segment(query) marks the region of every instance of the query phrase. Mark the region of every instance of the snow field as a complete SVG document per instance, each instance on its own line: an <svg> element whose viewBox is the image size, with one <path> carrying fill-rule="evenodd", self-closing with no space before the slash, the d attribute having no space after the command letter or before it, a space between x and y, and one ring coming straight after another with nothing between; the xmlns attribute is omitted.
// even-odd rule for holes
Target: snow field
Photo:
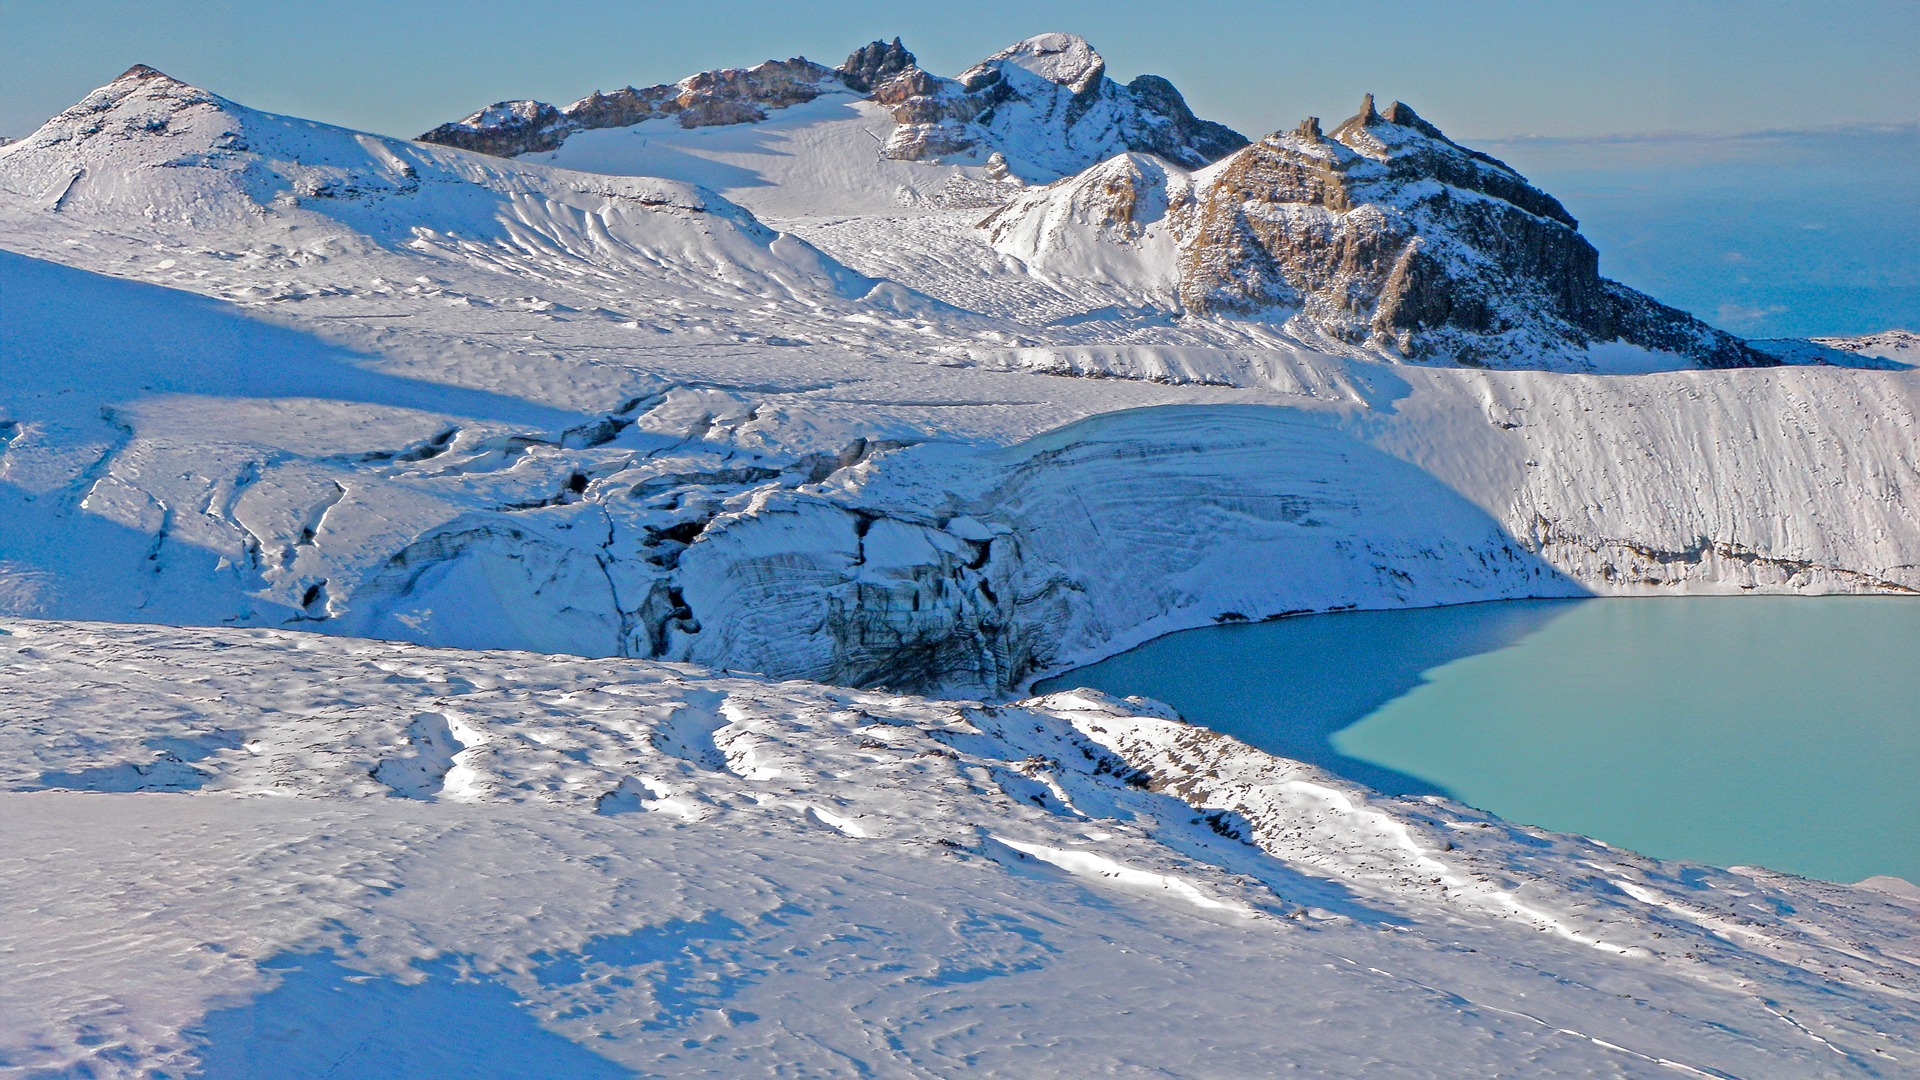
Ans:
<svg viewBox="0 0 1920 1080"><path fill-rule="evenodd" d="M1916 965L1898 950L1914 915L1910 902L1853 887L1657 863L1589 841L1526 830L1438 800L1391 800L1127 703L1078 692L1001 706L731 678L673 665L432 649L276 631L5 622L0 793L15 842L3 854L9 950L4 1058L11 1067L133 1075L239 1060L271 1037L290 1075L304 1062L342 1062L354 1076L539 1050L552 1033L630 1071L674 1075L879 1071L891 1075L1075 1073L1154 1067L1192 1075L1244 1075L1283 1060L1326 1074L1406 1075L1497 1070L1521 1059L1543 1075L1638 1072L1666 1060L1706 1074L1894 1070L1915 1051ZM459 1048L434 1035L463 1010L498 1007L498 1022ZM376 1033L354 1025L363 992L387 1010Z"/></svg>

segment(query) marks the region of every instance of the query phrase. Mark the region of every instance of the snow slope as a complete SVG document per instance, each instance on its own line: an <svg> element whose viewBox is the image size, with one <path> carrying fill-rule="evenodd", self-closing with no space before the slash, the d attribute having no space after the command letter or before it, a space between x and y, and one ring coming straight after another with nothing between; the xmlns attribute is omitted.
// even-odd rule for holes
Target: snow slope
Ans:
<svg viewBox="0 0 1920 1080"><path fill-rule="evenodd" d="M1046 33L1012 45L949 81L922 72L900 44L872 43L835 70L800 59L697 74L677 84L594 94L562 109L531 101L500 103L422 136L430 141L610 174L667 176L712 186L875 275L894 277L968 310L1013 317L1057 338L1069 324L1165 344L1217 344L1247 335L1355 355L1431 363L1623 373L1666 368L1771 366L1777 358L1599 274L1599 255L1563 206L1501 161L1453 142L1402 102L1378 112L1369 94L1359 113L1325 135L1316 117L1255 142L1194 117L1169 83L1147 75L1123 87L1104 76L1105 62L1081 37Z"/></svg>
<svg viewBox="0 0 1920 1080"><path fill-rule="evenodd" d="M1283 1063L1319 1075L1768 1075L1897 1075L1920 1054L1913 901L1856 887L1659 863L1575 838L1526 830L1438 800L1391 800L1127 703L1074 693L998 707L711 675L694 668L504 653L463 653L285 633L6 621L0 641L0 793L12 842L4 847L0 1059L14 1073L250 1075L702 1075L1256 1075Z"/></svg>
<svg viewBox="0 0 1920 1080"><path fill-rule="evenodd" d="M468 1072L534 1059L562 1074L746 1075L787 1061L808 1074L1261 1074L1280 1059L1317 1074L1899 1074L1917 1053L1912 903L1872 890L1655 862L1438 803L1392 801L1131 704L1071 695L1014 703L1030 680L1180 627L1293 612L1591 592L1915 592L1920 581L1920 376L1909 366L1695 370L1642 352L1608 358L1612 376L1410 365L1318 348L1274 324L1176 313L1152 199L1115 218L1119 196L1180 187L1181 170L1135 155L1024 195L990 168L881 160L871 104L828 92L752 123L576 132L547 164L389 140L254 111L137 68L0 154L0 767L9 843L0 846L0 1070L291 1075ZM674 179L611 175L640 161Z"/></svg>
<svg viewBox="0 0 1920 1080"><path fill-rule="evenodd" d="M381 296L384 312L414 317L351 348L301 331L349 319L265 322L247 308L3 255L13 381L6 394L1 581L10 611L41 616L300 626L449 645L664 657L837 682L1004 687L1160 632L1226 617L1588 591L1914 590L1916 402L1910 373L1811 368L1610 378L1398 368L1289 352L1024 349L958 368L876 357L855 363L805 346L627 350L556 346L608 322L507 314L541 338L540 352L484 348L437 313L437 297ZM1034 372L1148 363L1127 379L1066 378Z"/></svg>
<svg viewBox="0 0 1920 1080"><path fill-rule="evenodd" d="M1588 591L1913 591L1916 579L1914 376L1821 367L1600 377L1413 367L1331 356L1270 335L1217 344L1115 340L1112 319L1064 320L1032 337L1033 292L995 291L1013 276L969 268L966 237L925 227L959 211L924 211L914 241L866 249L915 288L857 273L712 194L664 181L589 176L270 117L138 68L0 155L0 216L19 255L3 255L9 362L0 395L0 594L10 612L46 617L296 626L434 644L667 658L833 682L1001 691L1154 634L1223 618ZM1114 191L1174 183L1174 169L1131 156L1047 191L1048 214L1000 216L983 233L1028 245L1032 284L1056 297L1150 306L1167 250L1151 208L1112 218ZM1046 237L1100 233L1140 259L1079 264ZM834 240L849 247L897 218L853 215ZM1186 329L1138 314L1117 319L1179 342ZM829 187L857 178L800 173L772 180ZM824 138L834 123L806 122L793 137ZM730 140L763 127L697 128ZM845 109L826 97L784 111Z"/></svg>

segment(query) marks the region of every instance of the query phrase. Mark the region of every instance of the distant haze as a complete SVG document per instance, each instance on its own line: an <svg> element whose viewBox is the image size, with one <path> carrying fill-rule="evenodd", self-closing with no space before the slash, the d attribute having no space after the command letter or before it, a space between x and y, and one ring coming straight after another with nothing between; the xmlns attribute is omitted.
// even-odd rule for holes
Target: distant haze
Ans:
<svg viewBox="0 0 1920 1080"><path fill-rule="evenodd" d="M1920 330L1920 326L1920 123L1808 132L1779 132L1715 138L1653 136L1632 138L1479 140L1477 146L1503 159L1562 200L1600 252L1602 272L1744 337L1864 333L1894 326Z"/></svg>
<svg viewBox="0 0 1920 1080"><path fill-rule="evenodd" d="M951 76L1005 44L1050 29L1086 35L1122 80L1146 71L1171 78L1199 114L1257 136L1315 114L1332 121L1353 112L1363 91L1408 101L1454 137L1497 153L1563 200L1586 225L1610 274L1745 335L1841 332L1920 324L1920 286L1914 279L1916 122L1920 115L1920 2L1837 3L1495 2L1466 6L1370 1L1342 4L983 1L961 7L894 3L714 0L703 4L544 2L258 4L219 0L191 4L97 0L83 10L45 0L0 2L0 136L19 136L137 61L255 107L407 138L494 101L527 96L564 104L594 90L672 81L696 71L801 54L832 65L865 41L899 34L930 71ZM1712 147L1665 138L1591 141L1593 137L1648 133L1715 136ZM1830 129L1771 140L1726 140L1727 134ZM1868 125L1907 125L1886 138L1856 134Z"/></svg>

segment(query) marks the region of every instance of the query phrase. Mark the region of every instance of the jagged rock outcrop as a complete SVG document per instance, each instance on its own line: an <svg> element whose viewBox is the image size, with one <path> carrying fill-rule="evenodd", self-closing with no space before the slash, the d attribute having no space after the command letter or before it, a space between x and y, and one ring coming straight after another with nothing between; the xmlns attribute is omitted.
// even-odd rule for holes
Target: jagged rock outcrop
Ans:
<svg viewBox="0 0 1920 1080"><path fill-rule="evenodd" d="M574 128L562 111L549 104L531 100L514 100L492 104L457 122L443 125L420 136L419 140L505 157L556 149Z"/></svg>
<svg viewBox="0 0 1920 1080"><path fill-rule="evenodd" d="M730 68L699 73L675 83L641 88L628 87L608 93L598 91L563 108L531 100L501 102L419 136L420 140L501 156L554 150L574 131L627 126L662 117L675 117L683 128L694 128L765 120L767 111L813 100L821 94L849 88L839 71L802 58L769 61L751 68Z"/></svg>
<svg viewBox="0 0 1920 1080"><path fill-rule="evenodd" d="M903 46L900 38L896 36L890 43L875 41L858 49L837 69L843 82L852 89L865 93L903 72L917 67L917 58Z"/></svg>
<svg viewBox="0 0 1920 1080"><path fill-rule="evenodd" d="M1561 204L1500 161L1458 145L1398 101L1380 114L1369 94L1359 113L1324 136L1313 119L1291 132L1269 136L1231 158L1196 202L1182 263L1181 297L1191 311L1242 314L1297 308L1300 328L1342 343L1409 358L1495 365L1616 341L1681 355L1709 367L1761 366L1771 362L1736 339L1599 275L1599 255Z"/></svg>
<svg viewBox="0 0 1920 1080"><path fill-rule="evenodd" d="M874 88L874 99L890 107L899 126L887 144L885 155L904 160L927 160L998 151L1006 155L1015 171L1031 179L1052 179L1122 152L1148 152L1189 167L1201 167L1246 145L1246 139L1225 126L1196 118L1176 89L1163 77L1144 75L1123 86L1106 78L1104 60L1085 40L1071 34L1052 33L1035 36L996 53L952 80L936 78L915 67Z"/></svg>
<svg viewBox="0 0 1920 1080"><path fill-rule="evenodd" d="M994 54L953 80L926 73L898 38L866 44L835 69L800 58L701 73L672 84L595 93L563 108L531 100L501 102L423 134L419 139L505 157L557 149L574 131L627 126L670 116L687 128L760 121L772 110L806 102L832 91L864 96L887 107L899 125L886 144L883 155L900 160L954 159L977 165L1000 153L1013 172L1027 179L1052 180L1124 151L1151 153L1190 167L1205 165L1247 145L1247 139L1225 126L1195 117L1171 82L1146 74L1123 86L1105 77L1104 59L1083 39L1066 33L1037 35Z"/></svg>
<svg viewBox="0 0 1920 1080"><path fill-rule="evenodd" d="M1123 156L1015 200L982 223L997 247L1044 272L1090 274L1145 288L1144 277L1161 273L1167 303L1193 314L1284 321L1293 334L1311 345L1400 359L1491 366L1536 366L1543 360L1589 367L1592 348L1618 342L1711 367L1763 366L1775 362L1737 339L1600 275L1598 253L1563 206L1502 162L1455 143L1400 102L1379 113L1368 95L1359 113L1327 135L1313 117L1292 131L1274 133L1232 155L1205 179Z"/></svg>

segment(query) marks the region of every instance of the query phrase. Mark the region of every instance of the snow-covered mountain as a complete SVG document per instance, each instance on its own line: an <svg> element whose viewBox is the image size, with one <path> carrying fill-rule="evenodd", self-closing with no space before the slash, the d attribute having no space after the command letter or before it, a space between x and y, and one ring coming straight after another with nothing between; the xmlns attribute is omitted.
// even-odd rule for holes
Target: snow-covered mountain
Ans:
<svg viewBox="0 0 1920 1080"><path fill-rule="evenodd" d="M1207 164L1245 145L1248 140L1224 126L1196 118L1176 89L1162 77L1144 75L1123 86L1106 77L1104 60L1082 37L1050 32L999 51L952 80L925 73L898 39L864 45L835 69L800 58L695 74L677 83L592 94L563 108L528 100L501 102L423 134L421 140L506 156L559 149L575 132L629 127L665 117L685 129L763 121L771 112L834 94L865 98L884 106L897 125L878 152L897 160L995 163L1027 180L1052 180L1124 151L1150 152L1190 167Z"/></svg>
<svg viewBox="0 0 1920 1080"><path fill-rule="evenodd" d="M1538 366L1554 357L1611 370L1633 365L1632 353L1677 354L1706 367L1767 366L1775 361L1729 335L1599 275L1599 256L1562 205L1499 161L1457 145L1398 101L1381 114L1369 95L1357 114L1326 135L1315 118L1251 145L1196 175L1140 154L1118 158L1048 187L1026 192L983 222L998 250L1055 276L1103 279L1178 303L1186 311L1284 319L1297 337L1336 349L1483 366Z"/></svg>
<svg viewBox="0 0 1920 1080"><path fill-rule="evenodd" d="M1688 371L1601 380L1381 363L1333 336L1196 313L1172 320L1155 306L1221 265L1175 235L1176 204L1202 225L1231 178L1286 158L1271 139L1196 174L1146 154L1124 155L1046 188L1025 188L994 214L916 203L865 215L774 218L820 242L816 248L723 197L682 182L575 172L264 115L138 67L0 154L10 355L0 473L11 481L0 587L10 611L41 616L306 626L437 644L668 658L843 683L1003 690L1150 635L1227 616L1579 592L1707 589L1912 590L1919 521L1898 476L1914 465L1915 387L1901 376L1800 367L1733 378ZM1352 142L1387 138L1422 165L1385 164L1302 132L1279 142L1336 157L1378 189L1400 190L1389 169L1459 170L1494 225L1516 218L1573 252L1583 245L1544 196L1395 111L1341 128ZM775 159L800 191L859 184L825 119L802 117ZM1506 278L1429 285L1403 274L1396 295L1415 307ZM875 160L860 163L972 181L964 167ZM1361 202L1347 211L1285 203L1331 222L1387 213ZM1767 478L1731 503L1716 475ZM1467 189L1424 180L1437 204L1467 202ZM1863 406L1831 388L1883 379ZM1245 199L1219 211L1225 221L1258 218ZM81 535L93 557L76 565L62 553ZM1753 412L1811 420L1754 427Z"/></svg>
<svg viewBox="0 0 1920 1080"><path fill-rule="evenodd" d="M1255 143L1194 117L1170 83L1147 75L1123 86L1106 77L1104 61L1083 38L1049 33L1015 44L949 81L926 74L899 43L874 42L834 69L800 59L700 74L675 84L592 95L561 110L538 102L503 102L422 136L431 141L595 171L667 175L716 186L832 250L845 224L785 219L880 207L847 203L848 191L891 193L897 202L993 213L978 224L997 253L1111 321L1157 315L1216 341L1233 333L1222 322L1272 327L1312 348L1425 362L1620 371L1686 364L1713 367L1767 366L1775 358L1599 274L1599 255L1558 201L1497 160L1456 144L1401 102L1379 113L1369 97L1358 114L1325 135L1314 119Z"/></svg>
<svg viewBox="0 0 1920 1080"><path fill-rule="evenodd" d="M400 272L426 259L484 270L617 280L645 278L672 289L723 295L754 295L817 306L823 298L863 296L874 284L790 237L781 237L735 204L687 185L653 178L594 176L499 164L490 159L258 112L170 78L146 66L135 66L0 155L0 184L13 206L118 237L137 229L138 242L187 245L223 261L248 260L255 274L277 267L316 267L341 256L370 261Z"/></svg>
<svg viewBox="0 0 1920 1080"><path fill-rule="evenodd" d="M1067 695L1016 703L1033 679L1182 627L1286 613L1549 595L1920 591L1920 383L1901 335L1814 344L1762 369L1733 341L1606 282L1565 210L1503 166L1457 146L1401 106L1235 148L1143 78L1121 87L1078 38L1043 35L946 83L879 42L832 69L791 61L484 124L509 158L265 114L137 67L0 154L0 811L23 839L0 850L0 1063L114 1076L222 1070L263 1045L290 1068L461 1072L448 1045L595 1069L734 1075L771 1061L816 1072L1078 1074L1144 1067L1246 1076L1284 1058L1320 1073L1889 1072L1918 1052L1909 902L1874 890L1662 864L1434 801L1388 799L1170 718L1152 703Z"/></svg>
<svg viewBox="0 0 1920 1080"><path fill-rule="evenodd" d="M1904 329L1891 329L1876 333L1848 336L1817 337L1808 339L1764 339L1751 342L1753 347L1789 364L1835 365L1849 367L1875 367L1896 370L1920 365L1920 335Z"/></svg>

